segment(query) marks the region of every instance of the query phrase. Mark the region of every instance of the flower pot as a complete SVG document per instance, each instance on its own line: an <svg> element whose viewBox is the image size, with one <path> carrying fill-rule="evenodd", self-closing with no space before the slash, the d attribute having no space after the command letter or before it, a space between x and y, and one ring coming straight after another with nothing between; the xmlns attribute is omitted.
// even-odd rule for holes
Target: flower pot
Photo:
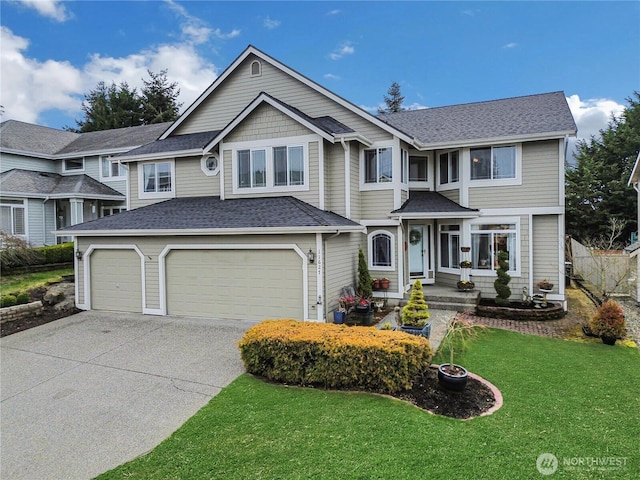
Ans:
<svg viewBox="0 0 640 480"><path fill-rule="evenodd" d="M453 364L457 372L450 372L449 369L450 364L440 364L438 368L438 379L441 386L446 389L453 392L462 392L466 386L468 379L468 373L466 369L458 365Z"/></svg>
<svg viewBox="0 0 640 480"><path fill-rule="evenodd" d="M390 284L390 280L386 279L387 280L383 279L384 280L380 280L380 287L385 290L389 288Z"/></svg>
<svg viewBox="0 0 640 480"><path fill-rule="evenodd" d="M355 307L355 311L358 313L366 313L370 311L371 309L371 305L368 303L363 305L363 304L358 303Z"/></svg>
<svg viewBox="0 0 640 480"><path fill-rule="evenodd" d="M400 328L403 332L414 335L423 336L429 338L431 330L431 323L427 323L423 326L419 326L401 325Z"/></svg>
<svg viewBox="0 0 640 480"><path fill-rule="evenodd" d="M600 337L603 343L607 345L615 345L616 341L617 340L615 336L604 336L604 335Z"/></svg>
<svg viewBox="0 0 640 480"><path fill-rule="evenodd" d="M345 320L346 316L346 312L340 311L334 311L333 315L335 324L343 324Z"/></svg>
<svg viewBox="0 0 640 480"><path fill-rule="evenodd" d="M380 281L377 279L373 281L373 289L376 290L380 289Z"/></svg>

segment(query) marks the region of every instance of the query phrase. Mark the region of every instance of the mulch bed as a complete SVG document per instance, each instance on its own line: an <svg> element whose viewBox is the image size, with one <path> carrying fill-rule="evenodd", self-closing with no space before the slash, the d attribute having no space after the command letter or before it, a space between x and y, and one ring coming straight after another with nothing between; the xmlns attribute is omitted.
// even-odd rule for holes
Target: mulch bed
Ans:
<svg viewBox="0 0 640 480"><path fill-rule="evenodd" d="M459 393L446 390L438 384L437 371L431 367L425 375L415 380L413 388L409 391L400 393L395 397L413 404L432 413L459 419L467 419L478 416L488 411L496 405L497 400L491 389L479 380L470 377L464 391Z"/></svg>
<svg viewBox="0 0 640 480"><path fill-rule="evenodd" d="M43 310L40 315L36 315L20 320L6 322L0 325L0 337L6 336L35 327L63 318L82 311L78 309L60 311L49 305L43 302ZM42 300L47 290L44 286L28 291L32 301Z"/></svg>

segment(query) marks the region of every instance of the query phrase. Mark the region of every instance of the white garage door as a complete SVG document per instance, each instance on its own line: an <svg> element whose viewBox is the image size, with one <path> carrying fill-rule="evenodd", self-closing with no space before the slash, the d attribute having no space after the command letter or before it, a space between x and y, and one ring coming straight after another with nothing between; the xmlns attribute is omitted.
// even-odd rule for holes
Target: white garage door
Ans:
<svg viewBox="0 0 640 480"><path fill-rule="evenodd" d="M303 306L302 259L293 250L172 250L166 257L166 279L167 313L177 315L241 319L290 318L304 319Z"/></svg>
<svg viewBox="0 0 640 480"><path fill-rule="evenodd" d="M95 310L103 310L142 313L142 294L141 261L139 255L132 249L99 249L93 251L90 256L91 308Z"/></svg>

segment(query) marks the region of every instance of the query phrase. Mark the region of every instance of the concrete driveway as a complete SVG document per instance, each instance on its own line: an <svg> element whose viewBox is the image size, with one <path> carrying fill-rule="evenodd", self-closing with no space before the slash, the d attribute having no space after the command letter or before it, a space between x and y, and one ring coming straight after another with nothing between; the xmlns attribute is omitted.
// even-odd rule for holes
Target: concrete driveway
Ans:
<svg viewBox="0 0 640 480"><path fill-rule="evenodd" d="M149 316L100 312L83 312L76 315L0 339L0 441L0 479L87 479L151 450L180 426L244 370L236 343L254 322Z"/></svg>

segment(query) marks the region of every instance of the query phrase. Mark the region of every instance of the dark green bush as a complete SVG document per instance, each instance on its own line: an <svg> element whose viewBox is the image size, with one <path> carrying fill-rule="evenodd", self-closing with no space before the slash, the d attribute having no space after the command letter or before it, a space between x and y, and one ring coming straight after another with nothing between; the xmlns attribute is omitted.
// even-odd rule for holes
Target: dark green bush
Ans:
<svg viewBox="0 0 640 480"><path fill-rule="evenodd" d="M1 297L0 298L0 308L10 307L16 305L17 301L17 300L16 296L12 295L5 295Z"/></svg>
<svg viewBox="0 0 640 480"><path fill-rule="evenodd" d="M17 294L16 300L18 305L23 304L29 303L31 299L29 293L25 292L23 292L18 295Z"/></svg>
<svg viewBox="0 0 640 480"><path fill-rule="evenodd" d="M64 263L73 262L74 247L72 242L61 244L42 247L35 249L43 257L43 264Z"/></svg>
<svg viewBox="0 0 640 480"><path fill-rule="evenodd" d="M253 327L246 332L240 343L241 356L249 372L272 380L289 384L321 386L325 388L355 389L387 393L392 393L411 388L414 379L428 368L432 355L430 344L426 338L398 332L377 330L373 328L351 328L339 325L288 320L267 320Z"/></svg>
<svg viewBox="0 0 640 480"><path fill-rule="evenodd" d="M500 251L498 254L498 269L496 270L497 278L494 282L494 289L496 290L497 296L495 300L496 305L501 306L509 306L510 303L511 289L507 286L511 279L507 272L509 268L508 260L509 256L508 252Z"/></svg>
<svg viewBox="0 0 640 480"><path fill-rule="evenodd" d="M2 234L2 242L5 248L0 251L0 267L2 270L37 265L43 265L59 263L68 263L73 262L74 254L74 247L72 242L56 245L34 248L30 248L27 243L20 239Z"/></svg>

